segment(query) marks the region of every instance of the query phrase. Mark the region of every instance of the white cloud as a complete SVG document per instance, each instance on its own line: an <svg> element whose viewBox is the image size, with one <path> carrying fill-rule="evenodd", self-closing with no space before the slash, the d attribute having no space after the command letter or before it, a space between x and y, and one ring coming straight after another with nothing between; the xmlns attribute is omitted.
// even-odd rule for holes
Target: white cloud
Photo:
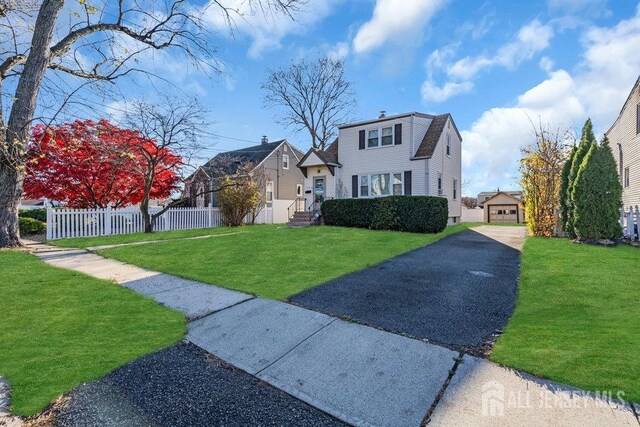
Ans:
<svg viewBox="0 0 640 427"><path fill-rule="evenodd" d="M532 59L535 55L548 47L554 34L552 27L548 25L544 25L538 20L534 20L520 28L514 41L505 44L498 48L493 55L468 56L457 61L451 62L456 45L452 45L442 50L437 50L431 53L426 62L428 76L423 85L422 95L424 100L430 102L442 102L456 95L469 92L473 86L472 80L484 69L496 66L500 66L509 69L514 69L523 62ZM446 73L447 81L439 86L435 81L434 76L438 70Z"/></svg>
<svg viewBox="0 0 640 427"><path fill-rule="evenodd" d="M447 71L449 77L454 78L467 80L473 78L480 71L485 68L498 65L510 69L514 68L523 62L531 59L534 55L547 48L554 34L550 25L543 25L539 20L534 20L521 28L518 33L516 40L500 47L494 55L489 57L485 56L467 57L453 64Z"/></svg>
<svg viewBox="0 0 640 427"><path fill-rule="evenodd" d="M567 70L552 71L553 65L550 59L541 62L542 68L547 70L548 78L518 97L514 107L493 108L484 112L472 125L470 129L463 131L463 157L464 179L472 182L467 192L471 195L485 189L517 187L517 170L521 147L532 141L530 120L537 122L538 118L554 127L580 129L586 117L592 117L597 132L602 134L614 120L638 76L640 65L640 16L640 11L634 18L620 22L612 28L592 28L586 31L582 41L584 48L583 59L572 76Z"/></svg>
<svg viewBox="0 0 640 427"><path fill-rule="evenodd" d="M327 51L326 56L334 60L343 60L348 56L349 52L349 44L345 42L339 42L334 45L330 47Z"/></svg>
<svg viewBox="0 0 640 427"><path fill-rule="evenodd" d="M359 28L353 41L353 48L356 53L364 53L380 47L388 43L399 44L418 38L417 36L428 23L437 11L443 7L447 0L423 0L417 1L395 0L377 0L371 20L365 23Z"/></svg>
<svg viewBox="0 0 640 427"><path fill-rule="evenodd" d="M456 95L470 92L473 88L473 82L467 81L458 83L456 82L447 82L441 88L432 82L427 80L422 84L421 92L423 99L427 99L436 102L442 102Z"/></svg>
<svg viewBox="0 0 640 427"><path fill-rule="evenodd" d="M203 19L215 29L226 32L230 30L253 39L247 55L252 58L260 58L265 51L280 49L282 40L288 35L304 33L308 28L321 21L329 15L334 7L340 0L311 0L302 6L300 10L295 13L294 20L286 14L273 12L265 14L263 10L251 2L244 0L210 0L203 10ZM230 27L223 10L218 3L231 10L236 10L232 14L233 21Z"/></svg>

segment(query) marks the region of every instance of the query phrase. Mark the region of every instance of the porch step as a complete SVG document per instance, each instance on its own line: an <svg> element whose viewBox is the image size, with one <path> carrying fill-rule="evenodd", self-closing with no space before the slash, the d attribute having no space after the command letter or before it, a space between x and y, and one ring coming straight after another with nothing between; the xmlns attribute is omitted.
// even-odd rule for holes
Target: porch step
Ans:
<svg viewBox="0 0 640 427"><path fill-rule="evenodd" d="M320 218L317 218L313 213L305 211L300 211L294 213L294 214L287 224L288 226L293 227L304 227L312 225L316 225L320 224Z"/></svg>

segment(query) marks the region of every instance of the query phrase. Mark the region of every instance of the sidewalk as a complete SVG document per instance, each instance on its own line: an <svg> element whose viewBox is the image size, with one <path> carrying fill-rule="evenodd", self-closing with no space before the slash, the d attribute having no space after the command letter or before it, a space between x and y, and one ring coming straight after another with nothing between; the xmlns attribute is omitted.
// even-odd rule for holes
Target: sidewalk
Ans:
<svg viewBox="0 0 640 427"><path fill-rule="evenodd" d="M278 301L267 300L249 295L146 270L79 250L65 250L41 244L30 244L31 252L49 264L82 272L99 278L110 279L185 314L191 321L186 339L199 347L280 389L346 422L357 425L420 425L427 417L433 425L640 425L632 407L613 400L602 400L591 394L535 378L487 361L424 342L354 323Z"/></svg>

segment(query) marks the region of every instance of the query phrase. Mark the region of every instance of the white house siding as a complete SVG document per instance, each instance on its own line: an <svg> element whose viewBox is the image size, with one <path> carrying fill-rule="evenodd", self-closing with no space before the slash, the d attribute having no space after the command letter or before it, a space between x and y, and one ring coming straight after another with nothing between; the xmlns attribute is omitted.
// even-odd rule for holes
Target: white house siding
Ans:
<svg viewBox="0 0 640 427"><path fill-rule="evenodd" d="M430 195L438 195L438 174L442 173L442 195L448 199L450 222L454 222L453 218L456 218L455 222L458 222L461 215L461 166L462 144L461 140L458 136L453 124L446 124L432 157L428 161ZM450 156L446 156L447 134L451 137L451 147ZM453 199L453 181L454 177L457 181L457 191L456 200Z"/></svg>
<svg viewBox="0 0 640 427"><path fill-rule="evenodd" d="M307 179L305 179L304 184L306 206L309 207L313 203L314 197L314 188L313 190L314 177L318 177L322 176L325 177L325 199L331 199L336 198L336 179L331 173L326 165L319 166L309 166L307 169Z"/></svg>
<svg viewBox="0 0 640 427"><path fill-rule="evenodd" d="M618 119L607 133L618 167L618 170L622 169L621 181L623 184L623 205L626 207L640 205L640 136L637 132L636 124L637 116L637 110L640 103L640 85L636 84ZM629 166L629 187L624 187L624 169ZM622 151L622 168L620 168L620 152L618 144L620 144Z"/></svg>
<svg viewBox="0 0 640 427"><path fill-rule="evenodd" d="M425 161L409 161L418 146L412 140L412 123L413 125L413 139L420 141L427 129L423 123L420 127L421 131L417 131L418 127L415 122L416 116L406 116L404 117L340 129L339 136L339 152L338 156L339 162L343 165L340 171L341 180L345 191L342 197L352 197L352 189L351 180L353 175L364 175L382 173L412 171L412 195L425 195ZM402 123L402 144L382 147L359 149L359 131L390 126L394 127L398 123Z"/></svg>

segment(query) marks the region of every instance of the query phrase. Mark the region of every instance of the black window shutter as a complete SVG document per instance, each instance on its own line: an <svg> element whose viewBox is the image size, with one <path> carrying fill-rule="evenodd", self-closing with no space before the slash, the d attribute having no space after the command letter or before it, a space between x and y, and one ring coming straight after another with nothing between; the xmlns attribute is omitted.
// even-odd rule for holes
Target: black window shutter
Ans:
<svg viewBox="0 0 640 427"><path fill-rule="evenodd" d="M359 148L360 150L365 149L365 130L360 130L359 133Z"/></svg>
<svg viewBox="0 0 640 427"><path fill-rule="evenodd" d="M353 175L352 178L352 196L353 198L357 198L358 196L358 175Z"/></svg>
<svg viewBox="0 0 640 427"><path fill-rule="evenodd" d="M412 193L412 171L405 171L404 174L404 194L407 195L411 195Z"/></svg>
<svg viewBox="0 0 640 427"><path fill-rule="evenodd" d="M395 132L394 130L395 135L395 139L394 143L395 145L399 145L402 144L402 123L397 123L399 124L395 124Z"/></svg>

